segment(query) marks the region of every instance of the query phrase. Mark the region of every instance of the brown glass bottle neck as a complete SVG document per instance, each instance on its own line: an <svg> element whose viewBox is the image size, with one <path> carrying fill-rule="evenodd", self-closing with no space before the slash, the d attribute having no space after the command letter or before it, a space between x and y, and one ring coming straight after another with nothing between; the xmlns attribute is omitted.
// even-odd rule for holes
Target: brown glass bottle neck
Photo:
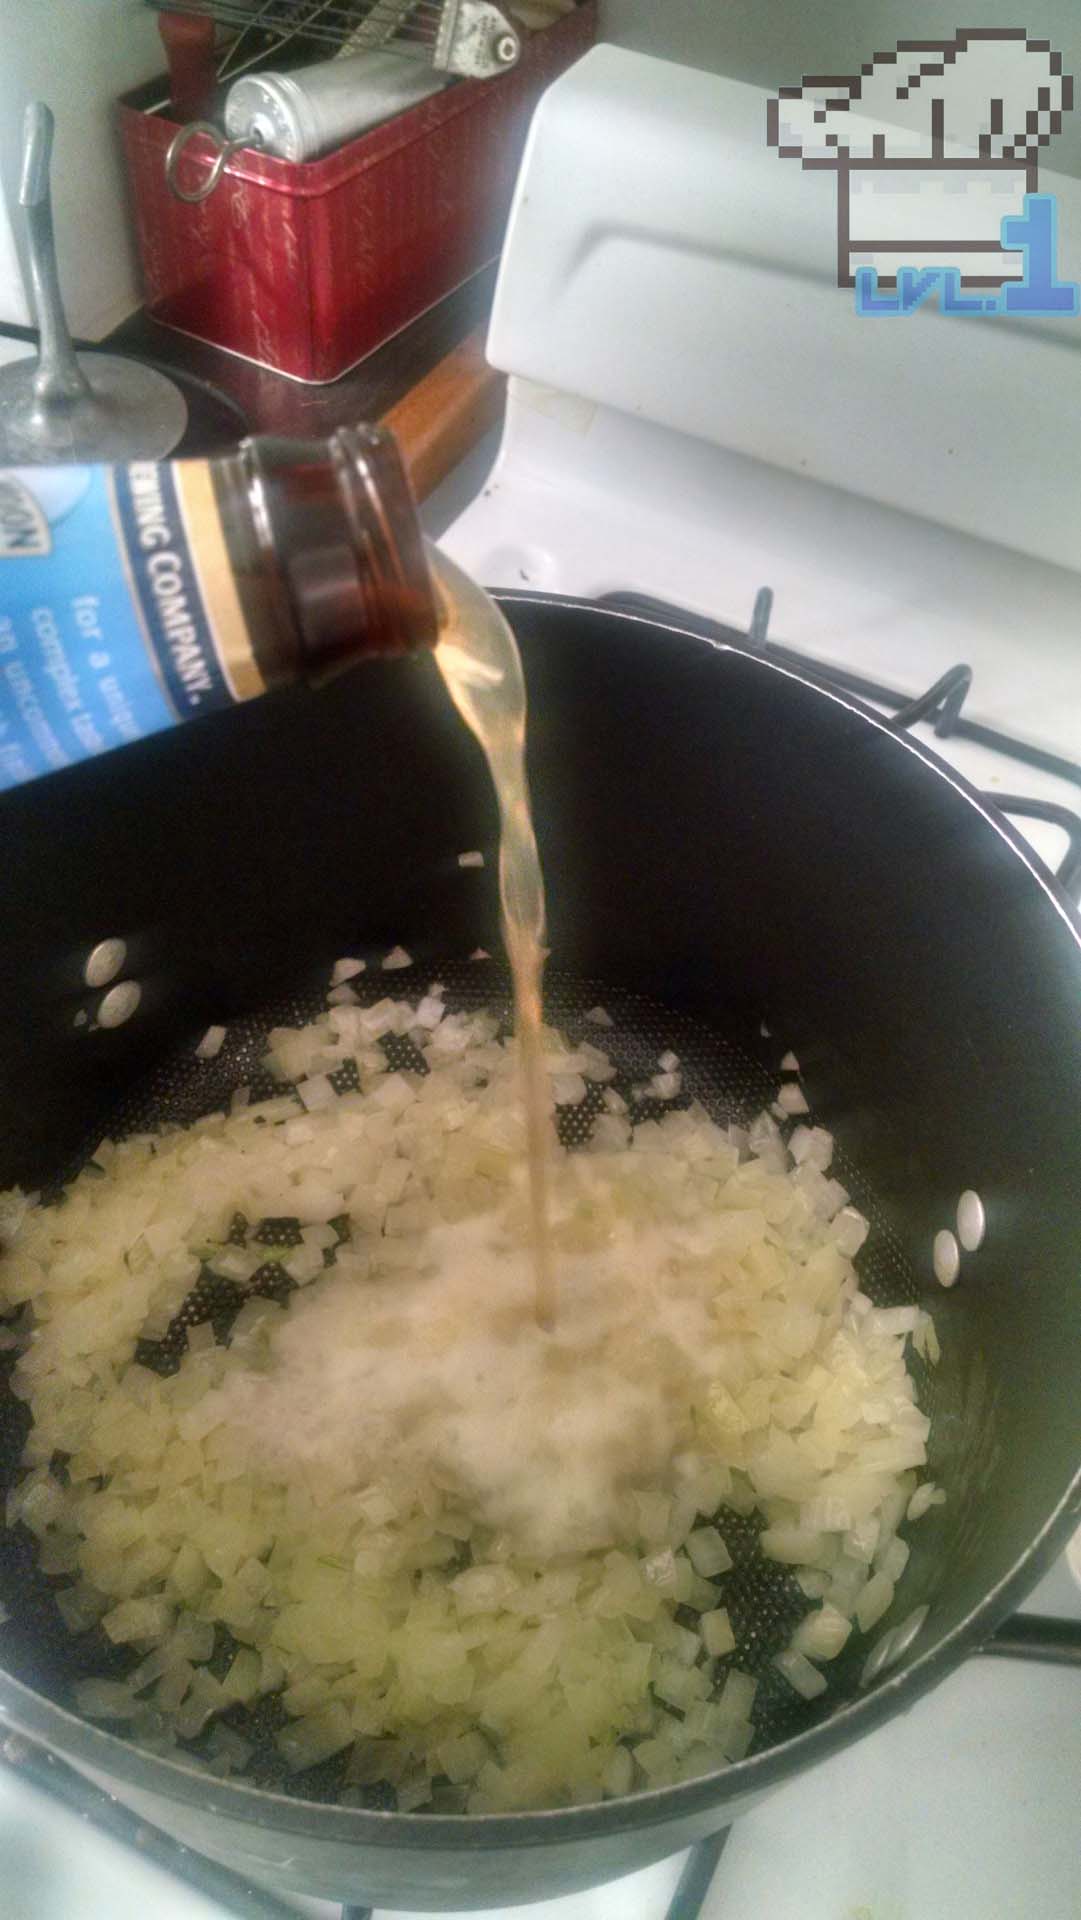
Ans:
<svg viewBox="0 0 1081 1920"><path fill-rule="evenodd" d="M343 428L329 442L286 440L264 435L244 441L236 455L215 465L215 483L238 590L261 669L269 685L300 677L317 685L365 657L415 652L435 645L439 617L415 507L394 438L380 428Z"/></svg>

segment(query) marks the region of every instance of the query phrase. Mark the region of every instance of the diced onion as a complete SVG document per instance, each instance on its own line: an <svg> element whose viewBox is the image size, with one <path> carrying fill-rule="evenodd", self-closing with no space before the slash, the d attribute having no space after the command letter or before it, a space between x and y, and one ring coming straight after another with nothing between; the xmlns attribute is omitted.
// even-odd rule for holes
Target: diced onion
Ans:
<svg viewBox="0 0 1081 1920"><path fill-rule="evenodd" d="M709 1578L732 1567L732 1558L719 1532L713 1526L695 1530L687 1537L686 1550L693 1567L698 1575Z"/></svg>
<svg viewBox="0 0 1081 1920"><path fill-rule="evenodd" d="M852 1622L835 1607L825 1604L808 1614L797 1628L792 1640L792 1649L804 1655L810 1660L830 1660L838 1655L846 1643L852 1631Z"/></svg>
<svg viewBox="0 0 1081 1920"><path fill-rule="evenodd" d="M894 1584L882 1571L874 1574L864 1587L856 1603L856 1620L862 1632L868 1632L888 1610L894 1598Z"/></svg>
<svg viewBox="0 0 1081 1920"><path fill-rule="evenodd" d="M298 1776L341 1753L346 1796L385 1781L402 1811L435 1803L478 1814L583 1802L693 1778L751 1751L756 1681L738 1667L740 1614L730 1612L728 1520L758 1514L763 1558L791 1571L811 1606L775 1666L799 1695L823 1692L822 1666L889 1610L908 1555L897 1528L946 1496L929 1481L917 1489L929 1435L905 1361L906 1344L934 1360L934 1325L922 1309L875 1307L851 1262L869 1228L831 1172L833 1140L785 1104L742 1127L715 1124L671 1048L639 1089L656 1118L635 1121L598 1031L613 1021L597 1006L572 1041L546 1033L552 1101L573 1111L583 1153L550 1143L551 1231L566 1306L553 1335L534 1328L517 1059L494 1014L456 1012L438 981L416 999L361 1002L351 985L362 963L338 961L320 1019L269 1033L264 1060L278 1093L252 1100L248 1087L191 1127L103 1142L58 1208L21 1195L0 1196L0 1314L17 1350L12 1387L33 1416L22 1477L7 1499L8 1525L25 1525L72 1634L98 1627L131 1663L128 1678L82 1682L78 1709L159 1752L196 1740L212 1773L242 1775L252 1755L232 1710L281 1695L280 1758ZM240 1293L227 1344L184 1307L207 1272ZM171 1373L135 1360L168 1334ZM232 1661L209 1671L223 1632L232 1636ZM393 1066L395 1039L409 1040L411 1066ZM383 967L413 964L395 948Z"/></svg>
<svg viewBox="0 0 1081 1920"><path fill-rule="evenodd" d="M918 1520L934 1505L943 1503L946 1495L929 1480L916 1488L909 1501L906 1512L906 1518L911 1522Z"/></svg>
<svg viewBox="0 0 1081 1920"><path fill-rule="evenodd" d="M711 1657L723 1656L735 1649L736 1641L730 1618L726 1609L720 1608L704 1612L700 1618L700 1632L707 1654Z"/></svg>
<svg viewBox="0 0 1081 1920"><path fill-rule="evenodd" d="M809 1112L808 1103L800 1087L794 1083L787 1083L780 1088L777 1097L776 1104L785 1116L803 1115Z"/></svg>
<svg viewBox="0 0 1081 1920"><path fill-rule="evenodd" d="M813 1699L826 1690L827 1680L800 1651L789 1649L776 1656L774 1664L797 1693L805 1699Z"/></svg>
<svg viewBox="0 0 1081 1920"><path fill-rule="evenodd" d="M727 1715L742 1720L749 1719L759 1683L750 1676L737 1669L731 1669L726 1676L719 1702Z"/></svg>

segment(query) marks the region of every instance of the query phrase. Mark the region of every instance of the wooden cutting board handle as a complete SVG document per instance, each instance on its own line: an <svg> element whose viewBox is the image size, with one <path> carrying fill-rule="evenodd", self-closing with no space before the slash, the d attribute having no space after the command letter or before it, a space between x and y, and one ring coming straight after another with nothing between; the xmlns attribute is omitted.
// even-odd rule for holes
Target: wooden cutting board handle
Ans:
<svg viewBox="0 0 1081 1920"><path fill-rule="evenodd" d="M384 415L381 423L396 434L416 497L422 501L486 433L501 420L505 399L505 376L489 366L484 357L485 327L478 327Z"/></svg>

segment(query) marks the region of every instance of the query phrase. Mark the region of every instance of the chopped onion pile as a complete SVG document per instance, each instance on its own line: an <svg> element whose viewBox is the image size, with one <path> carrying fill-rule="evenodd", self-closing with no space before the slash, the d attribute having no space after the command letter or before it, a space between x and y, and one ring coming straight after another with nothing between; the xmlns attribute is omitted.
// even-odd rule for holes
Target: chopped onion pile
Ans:
<svg viewBox="0 0 1081 1920"><path fill-rule="evenodd" d="M36 1536L42 1570L72 1577L56 1601L73 1634L97 1625L134 1655L130 1676L77 1686L77 1707L163 1753L189 1741L215 1771L242 1772L252 1756L240 1709L279 1693L288 1716L277 1745L295 1773L343 1753L347 1800L389 1782L403 1811L433 1804L470 1813L583 1802L684 1779L740 1758L750 1749L756 1680L742 1670L726 1594L725 1514L763 1516L762 1553L792 1569L812 1605L773 1669L808 1700L827 1685L820 1668L886 1615L909 1553L897 1530L943 1496L916 1486L928 1432L905 1362L906 1341L934 1361L935 1329L920 1308L875 1309L851 1265L868 1228L830 1172L831 1136L800 1124L787 1142L769 1114L746 1129L718 1127L697 1103L634 1125L602 1049L545 1033L555 1102L599 1101L586 1150L553 1149L552 1235L561 1278L561 1323L550 1337L533 1325L523 1138L514 1049L489 1015L449 1013L437 986L415 1003L335 1004L311 1026L272 1032L268 1064L289 1090L179 1128L105 1143L56 1207L0 1195L0 1314L21 1309L14 1389L33 1413L24 1475L7 1512ZM177 1315L208 1274L231 1283L242 1299L226 1347L205 1321L180 1336ZM680 1062L667 1052L643 1090L652 1101L680 1098ZM139 1343L167 1340L179 1364L164 1378L136 1359ZM428 1071L393 1070L385 1043L408 1035ZM223 1628L236 1652L222 1669Z"/></svg>

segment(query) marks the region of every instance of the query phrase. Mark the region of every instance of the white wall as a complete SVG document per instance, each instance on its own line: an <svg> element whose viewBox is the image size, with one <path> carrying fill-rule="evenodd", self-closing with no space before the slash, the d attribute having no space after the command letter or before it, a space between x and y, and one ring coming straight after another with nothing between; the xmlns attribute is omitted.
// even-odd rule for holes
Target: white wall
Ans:
<svg viewBox="0 0 1081 1920"><path fill-rule="evenodd" d="M959 26L1026 27L1031 34L1050 39L1076 80L1078 101L1048 153L1048 166L1081 176L1081 0L601 0L601 37L650 53L712 70L767 88L798 84L805 73L848 74L876 51L891 49L900 38L951 37Z"/></svg>
<svg viewBox="0 0 1081 1920"><path fill-rule="evenodd" d="M60 274L73 332L98 339L137 305L139 297L113 109L117 94L164 69L155 16L137 0L0 0L0 320L25 320L21 293L6 257L4 211L15 220L22 114L27 100L40 97L52 108L57 122L53 162L53 191Z"/></svg>
<svg viewBox="0 0 1081 1920"><path fill-rule="evenodd" d="M22 109L29 98L40 97L52 107L58 121L53 177L61 276L75 332L98 339L138 304L139 295L112 106L118 94L164 68L154 15L137 0L0 0L0 321L26 319L20 287L12 270L5 229L17 188ZM640 0L602 0L602 37L768 87L797 83L805 71L847 72L876 49L892 46L899 37L952 34L957 25L1024 25L1051 38L1078 79L1079 104L1048 156L1054 168L1081 175L1081 0Z"/></svg>

